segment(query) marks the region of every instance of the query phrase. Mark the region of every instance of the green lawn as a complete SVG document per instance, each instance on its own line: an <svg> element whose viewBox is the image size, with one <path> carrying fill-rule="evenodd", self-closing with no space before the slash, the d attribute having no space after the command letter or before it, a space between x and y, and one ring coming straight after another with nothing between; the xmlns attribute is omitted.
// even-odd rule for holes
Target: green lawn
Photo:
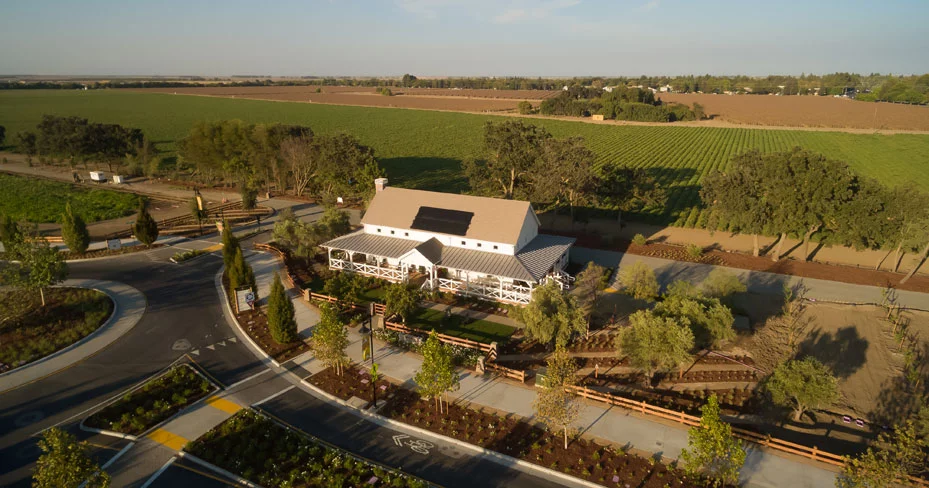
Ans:
<svg viewBox="0 0 929 488"><path fill-rule="evenodd" d="M483 122L506 119L498 116L412 110L261 101L162 94L145 94L114 90L86 91L24 90L0 92L0 125L6 126L9 139L18 131L33 128L43 114L80 115L95 121L117 123L142 128L161 150L174 151L175 141L184 135L195 121L237 118L251 122L275 122L310 125L317 133L343 131L352 134L375 149L393 184L406 187L460 192L468 187L460 171L460 161L479 152ZM732 156L753 147L768 152L801 146L849 163L856 171L891 185L912 182L929 191L929 135L884 135L815 131L604 125L565 121L531 119L532 123L542 125L557 136L583 136L597 156L599 165L619 164L651 168L669 188L668 206L644 216L648 221L693 226L700 220L699 191L701 178L711 169L725 168Z"/></svg>
<svg viewBox="0 0 929 488"><path fill-rule="evenodd" d="M15 221L24 220L35 223L45 223L58 222L65 209L66 203L70 201L74 212L83 217L86 223L117 218L133 213L137 209L138 203L137 196L131 194L102 189L91 189L60 182L23 177L0 173L0 214L10 215Z"/></svg>
<svg viewBox="0 0 929 488"><path fill-rule="evenodd" d="M439 333L485 343L497 342L502 343L508 341L516 329L510 326L485 320L475 320L471 321L465 317L453 314L449 317L442 311L424 307L413 316L409 318L408 326L414 328L425 330L435 330Z"/></svg>

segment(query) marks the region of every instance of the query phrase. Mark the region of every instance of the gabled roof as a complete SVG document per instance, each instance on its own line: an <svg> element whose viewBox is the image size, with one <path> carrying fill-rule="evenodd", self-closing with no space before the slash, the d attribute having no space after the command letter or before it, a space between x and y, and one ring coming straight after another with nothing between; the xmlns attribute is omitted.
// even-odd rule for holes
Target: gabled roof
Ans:
<svg viewBox="0 0 929 488"><path fill-rule="evenodd" d="M431 232L449 234L441 230L420 229L413 224L419 215L419 223L435 215L442 216L437 210L449 210L448 214L457 214L472 213L470 221L466 223L464 233L450 233L472 239L516 245L527 213L536 218L529 202L465 195L388 187L376 193L361 221L364 224L389 227L401 229L425 230ZM460 219L456 223L460 224L464 220ZM421 212L422 207L429 209ZM453 225L456 229L461 227Z"/></svg>
<svg viewBox="0 0 929 488"><path fill-rule="evenodd" d="M421 244L419 241L369 234L365 234L363 229L349 234L335 238L321 245L322 247L347 250L389 258L399 258Z"/></svg>

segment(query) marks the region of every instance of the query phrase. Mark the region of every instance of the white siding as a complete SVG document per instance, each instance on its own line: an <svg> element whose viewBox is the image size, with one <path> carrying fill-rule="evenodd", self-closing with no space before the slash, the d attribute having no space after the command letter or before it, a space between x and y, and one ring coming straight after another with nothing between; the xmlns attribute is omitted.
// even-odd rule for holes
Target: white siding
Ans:
<svg viewBox="0 0 929 488"><path fill-rule="evenodd" d="M434 237L445 246L449 246L508 255L515 255L516 250L513 245L501 243L471 239L459 236L455 236L444 234L439 234L415 230L394 228L369 224L364 224L364 231L368 234L414 240L420 242L424 242ZM537 224L534 231L533 238L537 233ZM524 229L526 225L524 222Z"/></svg>
<svg viewBox="0 0 929 488"><path fill-rule="evenodd" d="M516 251L517 251L534 239L538 234L539 222L537 217L531 207L525 216L516 246Z"/></svg>

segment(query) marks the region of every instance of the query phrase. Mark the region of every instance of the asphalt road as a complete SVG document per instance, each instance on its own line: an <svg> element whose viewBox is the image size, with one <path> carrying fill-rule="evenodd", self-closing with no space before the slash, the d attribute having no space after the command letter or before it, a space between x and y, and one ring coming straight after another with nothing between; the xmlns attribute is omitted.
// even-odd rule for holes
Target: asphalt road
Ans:
<svg viewBox="0 0 929 488"><path fill-rule="evenodd" d="M163 369L186 353L197 350L194 360L223 385L231 385L266 368L243 343L225 341L234 335L223 314L221 301L214 286L214 277L223 263L218 256L205 256L181 265L170 263L167 259L177 250L167 247L110 259L70 263L71 277L119 281L134 287L146 295L148 305L145 314L136 326L101 352L67 369L0 395L0 486L29 486L34 463L39 454L36 434L49 427L60 424L72 428L96 406ZM296 388L261 406L269 413L321 439L386 465L399 467L440 485L452 487L485 486L548 487L557 484L500 465L449 445L442 446L425 455L399 449L392 438L399 432L371 423ZM201 474L186 462L166 470L152 486L222 486L224 482ZM290 385L282 378L267 376L261 390L278 391ZM302 205L298 215L315 215L319 210Z"/></svg>

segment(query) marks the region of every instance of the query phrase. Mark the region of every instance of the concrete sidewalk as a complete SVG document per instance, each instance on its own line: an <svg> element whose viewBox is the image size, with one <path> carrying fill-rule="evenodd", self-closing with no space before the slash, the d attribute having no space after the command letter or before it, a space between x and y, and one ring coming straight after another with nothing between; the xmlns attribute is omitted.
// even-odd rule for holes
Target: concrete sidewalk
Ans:
<svg viewBox="0 0 929 488"><path fill-rule="evenodd" d="M603 439L619 445L629 445L638 449L676 459L687 445L687 429L657 422L634 415L628 410L585 402L576 426L582 433ZM835 473L822 467L793 458L784 457L750 447L741 480L748 487L830 487L834 485ZM450 396L473 404L516 414L529 419L535 417L532 403L537 393L531 388L490 376L480 376L465 370L460 378L461 388ZM411 378L423 363L420 356L375 341L375 359L382 373L410 387L415 387ZM347 351L353 363L369 365L370 361L363 363L362 336L357 329L349 329L350 344ZM259 281L266 275L280 269L280 264L276 259L271 262L256 254L249 259ZM294 298L300 331L311 331L316 322L311 319L312 315L299 314L300 309L312 309L311 305L299 298ZM295 359L294 363L314 374L326 368L310 352Z"/></svg>
<svg viewBox="0 0 929 488"><path fill-rule="evenodd" d="M109 296L114 302L114 311L110 318L94 332L78 342L44 358L6 372L0 375L0 393L22 386L67 368L95 354L117 340L140 321L147 305L147 301L143 293L132 287L119 282L83 279L71 279L63 282L61 286L88 288L99 290Z"/></svg>
<svg viewBox="0 0 929 488"><path fill-rule="evenodd" d="M704 280L714 268L720 268L738 276L747 285L748 291L761 294L781 295L784 286L794 286L801 283L808 288L807 298L815 300L833 301L851 303L881 303L881 287L853 284L735 268L705 264L675 261L664 259L589 248L576 247L571 250L571 261L585 263L592 261L602 266L613 268L630 265L637 262L644 262L655 270L659 284L664 287L676 280L683 280L698 284ZM929 293L897 290L898 302L906 308L929 310ZM622 288L618 281L618 273L615 273L611 287L618 289Z"/></svg>

